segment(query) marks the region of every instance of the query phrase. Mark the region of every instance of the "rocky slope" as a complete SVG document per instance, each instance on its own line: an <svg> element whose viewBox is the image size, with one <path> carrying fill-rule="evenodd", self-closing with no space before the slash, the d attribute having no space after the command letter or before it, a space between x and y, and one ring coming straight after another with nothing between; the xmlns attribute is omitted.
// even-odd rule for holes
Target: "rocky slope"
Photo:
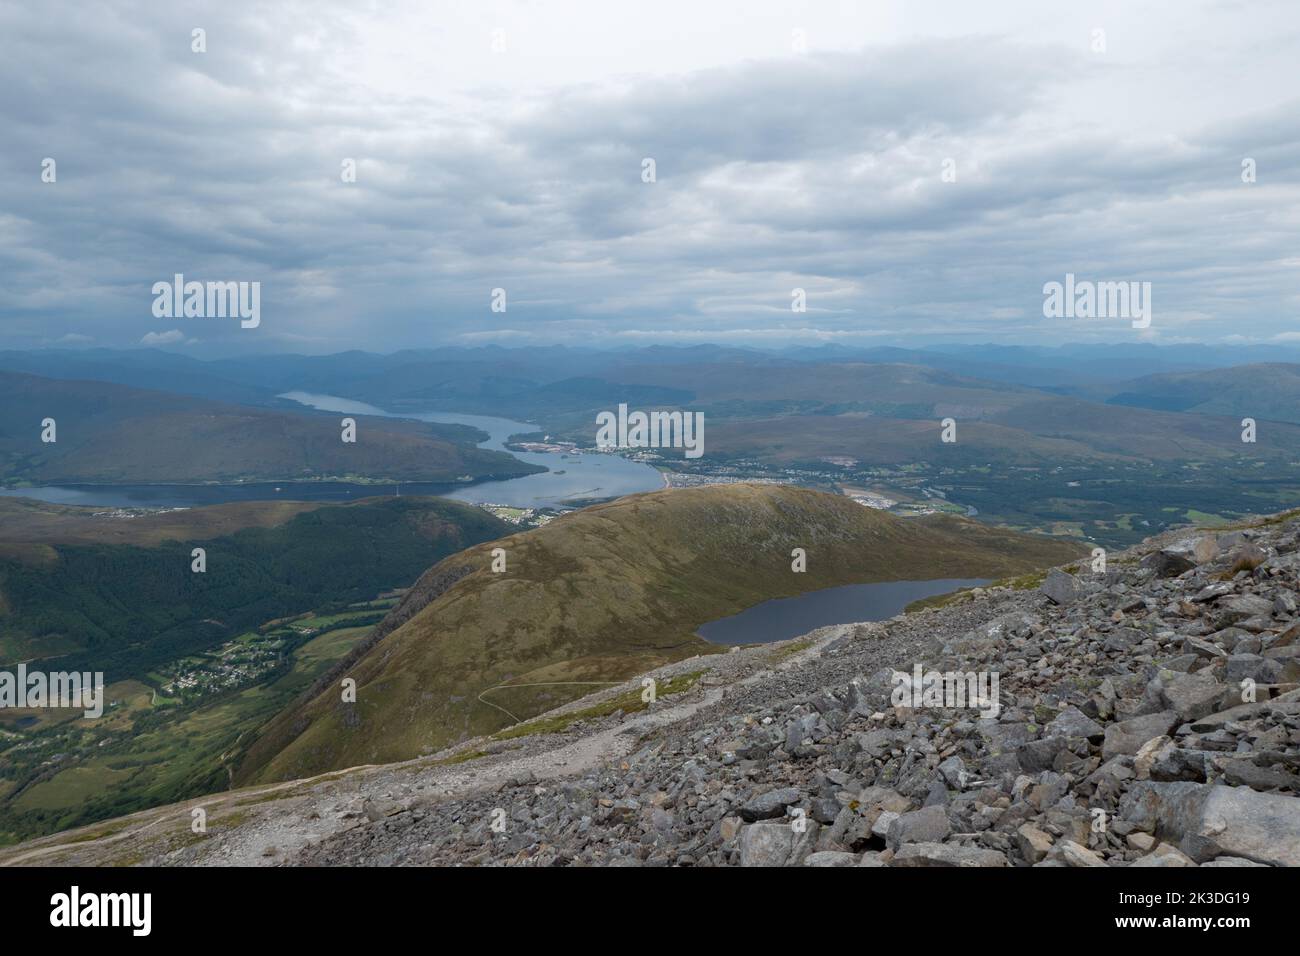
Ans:
<svg viewBox="0 0 1300 956"><path fill-rule="evenodd" d="M437 757L220 795L115 821L111 827L35 841L0 854L7 863L684 865L939 866L1236 866L1300 864L1300 619L1300 518L1286 514L1225 535L1187 531L1110 556L1108 571L1053 571L1037 587L980 589L935 608L875 624L827 628L796 641L680 662L653 673L664 692L645 709L627 701L639 682L570 704L541 723L475 741ZM893 706L894 671L911 674L918 663L928 670L998 676L998 707ZM208 833L190 833L191 810L206 807Z"/></svg>

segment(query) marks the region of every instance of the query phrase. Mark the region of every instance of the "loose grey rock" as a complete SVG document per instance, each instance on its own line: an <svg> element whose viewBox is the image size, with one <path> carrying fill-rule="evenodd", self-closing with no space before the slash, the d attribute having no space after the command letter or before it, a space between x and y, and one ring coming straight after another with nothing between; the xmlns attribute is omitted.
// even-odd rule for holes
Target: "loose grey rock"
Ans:
<svg viewBox="0 0 1300 956"><path fill-rule="evenodd" d="M1114 756L1136 754L1143 744L1152 739L1169 733L1181 721L1178 713L1172 710L1165 710L1157 713L1138 716L1122 722L1110 725L1106 728L1102 752L1103 759L1109 759Z"/></svg>
<svg viewBox="0 0 1300 956"><path fill-rule="evenodd" d="M740 865L745 867L798 866L810 855L816 842L819 825L814 822L807 822L805 832L798 833L790 824L764 822L751 824L743 828L739 836Z"/></svg>
<svg viewBox="0 0 1300 956"><path fill-rule="evenodd" d="M897 867L1004 867L1008 865L1005 855L997 851L935 842L920 842L904 845L894 856L891 865Z"/></svg>
<svg viewBox="0 0 1300 956"><path fill-rule="evenodd" d="M937 842L942 840L952 831L945 809L936 805L899 815L890 824L886 840L888 848L896 850L904 844L916 842Z"/></svg>
<svg viewBox="0 0 1300 956"><path fill-rule="evenodd" d="M799 803L803 798L803 793L794 787L771 790L757 796L741 807L739 811L741 818L747 822L784 816L787 806Z"/></svg>
<svg viewBox="0 0 1300 956"><path fill-rule="evenodd" d="M1121 806L1122 816L1174 843L1198 864L1222 856L1234 856L1273 866L1300 866L1300 798L1263 793L1240 787L1176 782L1136 784Z"/></svg>
<svg viewBox="0 0 1300 956"><path fill-rule="evenodd" d="M1080 589L1076 577L1059 569L1050 570L1040 588L1041 592L1057 605L1065 605L1072 604L1079 595Z"/></svg>

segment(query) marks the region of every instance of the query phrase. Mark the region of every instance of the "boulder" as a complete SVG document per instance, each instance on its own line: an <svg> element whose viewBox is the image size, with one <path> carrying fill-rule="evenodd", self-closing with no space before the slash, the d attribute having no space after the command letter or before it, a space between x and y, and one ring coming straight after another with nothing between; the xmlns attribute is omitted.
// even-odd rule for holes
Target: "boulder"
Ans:
<svg viewBox="0 0 1300 956"><path fill-rule="evenodd" d="M1153 571L1157 577L1163 578L1175 577L1192 569L1196 566L1193 561L1182 555L1166 550L1161 550L1149 554L1141 560L1140 566Z"/></svg>
<svg viewBox="0 0 1300 956"><path fill-rule="evenodd" d="M746 867L799 866L812 853L820 826L815 822L809 821L802 832L797 832L793 826L786 823L766 822L750 824L742 829L739 837L740 865Z"/></svg>
<svg viewBox="0 0 1300 956"><path fill-rule="evenodd" d="M740 808L739 813L742 819L751 823L760 820L785 816L786 807L801 802L804 794L796 788L782 788L768 791L753 798Z"/></svg>
<svg viewBox="0 0 1300 956"><path fill-rule="evenodd" d="M1216 709L1225 687L1209 673L1202 671L1197 673L1160 675L1159 693L1162 704L1176 713L1183 723L1208 715Z"/></svg>
<svg viewBox="0 0 1300 956"><path fill-rule="evenodd" d="M1049 834L1030 823L1024 823L1016 830L1016 843L1023 857L1030 863L1036 863L1044 859L1053 846L1053 840Z"/></svg>
<svg viewBox="0 0 1300 956"><path fill-rule="evenodd" d="M1076 577L1057 568L1053 568L1048 573L1043 583L1040 587L1040 591L1054 603L1058 605L1066 605L1071 604L1079 597L1080 587Z"/></svg>
<svg viewBox="0 0 1300 956"><path fill-rule="evenodd" d="M809 867L851 867L860 865L858 855L848 852L826 851L812 853L804 859L803 865Z"/></svg>
<svg viewBox="0 0 1300 956"><path fill-rule="evenodd" d="M1103 867L1107 865L1098 854L1084 846L1072 840L1064 840L1055 845L1047 856L1049 860L1057 861L1069 867Z"/></svg>
<svg viewBox="0 0 1300 956"><path fill-rule="evenodd" d="M1047 726L1044 733L1048 736L1081 737L1091 739L1099 739L1104 736L1105 728L1074 706L1068 706L1057 715Z"/></svg>
<svg viewBox="0 0 1300 956"><path fill-rule="evenodd" d="M951 826L944 808L940 806L930 806L914 811L901 814L890 823L886 838L887 848L896 850L905 844L923 842L940 842L951 832Z"/></svg>
<svg viewBox="0 0 1300 956"><path fill-rule="evenodd" d="M1119 755L1135 755L1147 741L1167 734L1182 722L1177 712L1170 709L1156 713L1137 716L1121 722L1112 724L1106 728L1103 746L1103 758L1107 759Z"/></svg>
<svg viewBox="0 0 1300 956"><path fill-rule="evenodd" d="M1248 788L1183 782L1145 782L1135 784L1121 802L1120 811L1122 818L1177 845L1193 862L1202 863L1223 856L1240 857L1267 865L1300 866L1300 798L1257 792Z"/></svg>
<svg viewBox="0 0 1300 956"><path fill-rule="evenodd" d="M898 867L1004 867L1008 865L1006 857L1001 853L993 850L933 842L908 843L896 852L891 865Z"/></svg>

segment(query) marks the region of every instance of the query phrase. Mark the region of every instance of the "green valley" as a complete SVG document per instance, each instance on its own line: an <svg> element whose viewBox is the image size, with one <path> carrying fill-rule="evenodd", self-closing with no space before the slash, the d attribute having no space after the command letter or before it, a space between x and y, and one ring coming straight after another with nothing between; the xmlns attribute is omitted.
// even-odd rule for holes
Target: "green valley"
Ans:
<svg viewBox="0 0 1300 956"><path fill-rule="evenodd" d="M107 709L102 720L86 721L76 711L10 712L0 732L0 845L227 788L230 775L228 759L249 736L359 643L396 598L385 598L327 616L306 615L253 630L212 651L170 663L142 680L117 681L106 688Z"/></svg>

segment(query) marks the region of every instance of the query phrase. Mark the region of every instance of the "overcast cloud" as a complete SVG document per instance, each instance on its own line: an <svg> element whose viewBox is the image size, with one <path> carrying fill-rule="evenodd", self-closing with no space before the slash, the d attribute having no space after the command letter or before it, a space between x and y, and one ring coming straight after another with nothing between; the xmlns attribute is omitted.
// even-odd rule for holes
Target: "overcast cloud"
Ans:
<svg viewBox="0 0 1300 956"><path fill-rule="evenodd" d="M1287 341L1300 334L1300 7L1291 2L1043 2L600 3L594 2L356 3L0 2L0 348L147 344L201 354L245 349L326 351L494 342L926 344L937 341ZM1151 281L1155 318L1145 331L1122 319L1044 319L1042 285L1069 272L1086 279ZM261 325L243 330L235 319L155 319L151 286L180 272L188 279L262 282ZM793 288L807 290L807 312L791 312ZM506 289L507 312L489 310L495 287ZM193 29L206 30L207 53L191 52ZM57 181L41 182L44 158L57 161ZM356 159L357 182L342 182L341 163ZM657 182L642 182L644 158L655 159ZM1257 182L1242 182L1244 159L1256 161Z"/></svg>

